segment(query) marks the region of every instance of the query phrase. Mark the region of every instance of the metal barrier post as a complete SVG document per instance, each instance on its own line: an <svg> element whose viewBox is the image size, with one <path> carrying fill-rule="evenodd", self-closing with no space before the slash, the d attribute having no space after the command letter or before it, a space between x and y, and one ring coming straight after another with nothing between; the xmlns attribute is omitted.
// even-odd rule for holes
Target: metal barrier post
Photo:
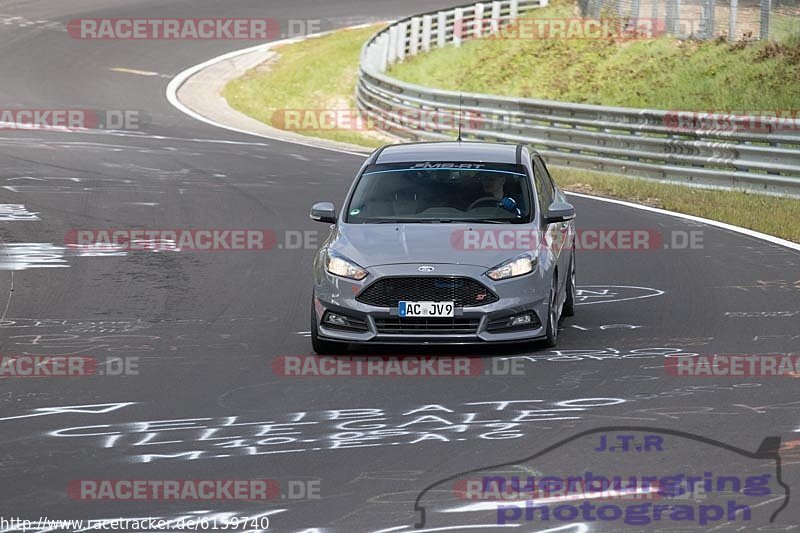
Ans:
<svg viewBox="0 0 800 533"><path fill-rule="evenodd" d="M772 6L772 0L761 0L760 7L760 33L759 40L765 40L769 38L770 24L770 17Z"/></svg>
<svg viewBox="0 0 800 533"><path fill-rule="evenodd" d="M454 12L453 39L453 43L455 47L460 47L462 40L462 35L465 30L465 25L463 13L463 8L456 8Z"/></svg>
<svg viewBox="0 0 800 533"><path fill-rule="evenodd" d="M446 18L447 14L444 10L437 13L437 48L443 48L446 44Z"/></svg>

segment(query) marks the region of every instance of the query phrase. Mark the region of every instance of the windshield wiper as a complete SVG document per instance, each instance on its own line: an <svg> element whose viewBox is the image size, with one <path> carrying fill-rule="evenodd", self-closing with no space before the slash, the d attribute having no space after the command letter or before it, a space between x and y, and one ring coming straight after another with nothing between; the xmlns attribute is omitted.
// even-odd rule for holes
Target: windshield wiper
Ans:
<svg viewBox="0 0 800 533"><path fill-rule="evenodd" d="M415 223L431 223L429 224L441 223L443 224L476 222L497 223L503 223L496 221L486 221L475 219L465 219L457 218L449 219L451 218L443 219L409 219L401 222L405 223L408 222Z"/></svg>
<svg viewBox="0 0 800 533"><path fill-rule="evenodd" d="M490 219L455 219L454 222L465 223L477 223L494 224L498 224L513 223L513 219L504 220Z"/></svg>
<svg viewBox="0 0 800 533"><path fill-rule="evenodd" d="M366 220L362 223L375 224L392 224L415 223L425 224L444 223L478 223L495 224L518 223L520 222L515 219L505 219L501 220L493 219L472 219L450 218L434 219L411 218L407 219L384 219Z"/></svg>
<svg viewBox="0 0 800 533"><path fill-rule="evenodd" d="M451 219L428 219L411 218L407 219L385 219L371 220L365 221L365 223L384 224L392 224L415 223L449 223L454 221Z"/></svg>

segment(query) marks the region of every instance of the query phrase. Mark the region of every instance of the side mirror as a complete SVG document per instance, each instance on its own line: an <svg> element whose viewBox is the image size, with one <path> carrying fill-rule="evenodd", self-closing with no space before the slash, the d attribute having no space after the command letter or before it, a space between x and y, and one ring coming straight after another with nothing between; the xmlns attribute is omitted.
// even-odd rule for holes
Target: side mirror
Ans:
<svg viewBox="0 0 800 533"><path fill-rule="evenodd" d="M548 224L553 223L565 222L575 218L575 209L571 204L564 202L554 202L549 206L545 220Z"/></svg>
<svg viewBox="0 0 800 533"><path fill-rule="evenodd" d="M319 222L332 223L336 223L337 217L334 204L330 202L320 202L313 205L311 209L310 216L311 219Z"/></svg>

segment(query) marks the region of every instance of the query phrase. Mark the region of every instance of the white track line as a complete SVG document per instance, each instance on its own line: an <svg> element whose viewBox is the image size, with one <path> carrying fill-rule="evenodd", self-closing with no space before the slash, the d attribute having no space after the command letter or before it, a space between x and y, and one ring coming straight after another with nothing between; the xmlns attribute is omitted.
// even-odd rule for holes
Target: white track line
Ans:
<svg viewBox="0 0 800 533"><path fill-rule="evenodd" d="M660 214L689 220L720 228L745 235L798 251L800 251L800 244L752 230L718 221L648 206L642 205L620 200L600 197L579 193L565 191L568 195L615 204Z"/></svg>
<svg viewBox="0 0 800 533"><path fill-rule="evenodd" d="M310 38L317 38L339 30L332 30L305 36L279 40L227 53L216 57L182 71L169 82L166 91L166 96L169 103L184 113L198 120L214 126L236 132L304 146L365 157L369 154L341 149L322 145L311 142L305 142L277 137L273 137L245 130L217 122L202 116L186 106L178 99L177 93L180 88L191 76L204 69L215 64L238 56L257 51L265 51L275 46L289 44ZM352 30L370 26L376 23L367 23L340 29L344 30Z"/></svg>

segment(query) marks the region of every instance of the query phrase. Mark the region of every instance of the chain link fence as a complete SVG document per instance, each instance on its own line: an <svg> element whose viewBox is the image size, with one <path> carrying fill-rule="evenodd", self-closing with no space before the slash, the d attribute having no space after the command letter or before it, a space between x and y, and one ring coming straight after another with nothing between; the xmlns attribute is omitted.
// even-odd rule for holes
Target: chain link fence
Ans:
<svg viewBox="0 0 800 533"><path fill-rule="evenodd" d="M731 41L760 39L783 40L800 35L800 0L579 0L581 15L588 17L615 16L630 18L645 18L663 22L666 33L681 38L712 39L723 36Z"/></svg>

